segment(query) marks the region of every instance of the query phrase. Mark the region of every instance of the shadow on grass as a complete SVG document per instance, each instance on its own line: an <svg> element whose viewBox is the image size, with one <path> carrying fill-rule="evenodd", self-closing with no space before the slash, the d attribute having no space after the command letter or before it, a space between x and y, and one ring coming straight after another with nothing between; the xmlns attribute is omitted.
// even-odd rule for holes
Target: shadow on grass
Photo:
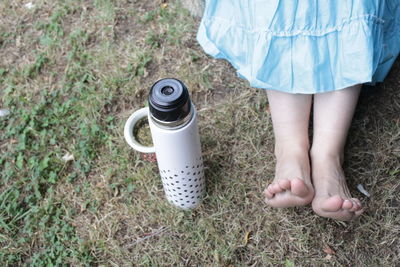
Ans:
<svg viewBox="0 0 400 267"><path fill-rule="evenodd" d="M215 188L219 188L221 183L223 179L223 173L227 173L224 171L225 167L223 163L228 162L228 156L226 153L216 154L212 153L204 156L204 161L205 171L204 169L206 180L206 191L207 195L211 196L215 196L220 194L222 192L217 192ZM208 150L213 151L212 148L218 146L218 141L211 137L207 136L202 138L203 152Z"/></svg>

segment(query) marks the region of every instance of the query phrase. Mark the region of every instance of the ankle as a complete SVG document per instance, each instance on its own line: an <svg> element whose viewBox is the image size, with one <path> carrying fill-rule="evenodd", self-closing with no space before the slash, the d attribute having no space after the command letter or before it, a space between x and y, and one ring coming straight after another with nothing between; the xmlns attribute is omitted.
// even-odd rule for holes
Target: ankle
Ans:
<svg viewBox="0 0 400 267"><path fill-rule="evenodd" d="M342 165L344 156L344 152L337 150L333 150L319 149L312 147L310 151L310 156L311 160L313 163L324 162L330 162L334 164L341 165Z"/></svg>
<svg viewBox="0 0 400 267"><path fill-rule="evenodd" d="M308 143L284 143L286 144L280 143L276 143L275 146L274 153L277 159L278 159L290 156L308 157L309 155L309 147Z"/></svg>

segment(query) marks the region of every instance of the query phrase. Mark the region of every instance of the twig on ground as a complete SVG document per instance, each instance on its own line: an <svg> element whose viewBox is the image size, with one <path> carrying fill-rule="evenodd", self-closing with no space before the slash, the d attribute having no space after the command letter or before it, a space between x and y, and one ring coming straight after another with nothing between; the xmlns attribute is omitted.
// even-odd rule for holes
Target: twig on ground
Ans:
<svg viewBox="0 0 400 267"><path fill-rule="evenodd" d="M129 248L133 247L139 243L143 242L145 240L154 236L159 235L166 231L171 227L168 226L162 226L162 227L153 232L147 234L146 233L144 237L138 239L131 244L129 244L125 247L127 248Z"/></svg>

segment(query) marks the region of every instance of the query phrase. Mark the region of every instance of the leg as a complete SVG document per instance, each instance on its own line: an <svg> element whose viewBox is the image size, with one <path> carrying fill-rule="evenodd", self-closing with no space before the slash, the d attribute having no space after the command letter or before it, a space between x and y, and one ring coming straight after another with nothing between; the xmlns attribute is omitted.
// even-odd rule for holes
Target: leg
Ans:
<svg viewBox="0 0 400 267"><path fill-rule="evenodd" d="M352 198L347 187L345 177L341 165L343 160L344 148L347 135L357 102L361 85L357 85L341 90L332 92L317 94L314 97L314 125L313 142L311 151L312 173L313 184L315 188L315 196L312 205L315 212L322 216L342 220L350 220L359 216L362 212L361 204L358 199Z"/></svg>
<svg viewBox="0 0 400 267"><path fill-rule="evenodd" d="M275 153L277 161L274 180L264 191L266 204L275 207L289 207L306 205L310 203L313 197L314 192L310 177L309 148L308 128L312 95L306 95L292 94L269 90L267 91L275 137Z"/></svg>

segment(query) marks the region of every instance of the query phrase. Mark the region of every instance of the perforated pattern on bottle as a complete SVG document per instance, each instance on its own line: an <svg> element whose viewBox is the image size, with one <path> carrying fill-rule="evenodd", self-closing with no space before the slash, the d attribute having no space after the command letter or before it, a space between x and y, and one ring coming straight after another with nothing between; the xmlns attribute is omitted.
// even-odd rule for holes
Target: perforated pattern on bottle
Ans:
<svg viewBox="0 0 400 267"><path fill-rule="evenodd" d="M160 172L162 179L164 190L166 194L167 198L170 203L183 209L188 209L196 207L201 201L203 195L205 191L205 183L203 161L201 157L191 164L187 164L184 169L176 170L166 169L160 170Z"/></svg>

